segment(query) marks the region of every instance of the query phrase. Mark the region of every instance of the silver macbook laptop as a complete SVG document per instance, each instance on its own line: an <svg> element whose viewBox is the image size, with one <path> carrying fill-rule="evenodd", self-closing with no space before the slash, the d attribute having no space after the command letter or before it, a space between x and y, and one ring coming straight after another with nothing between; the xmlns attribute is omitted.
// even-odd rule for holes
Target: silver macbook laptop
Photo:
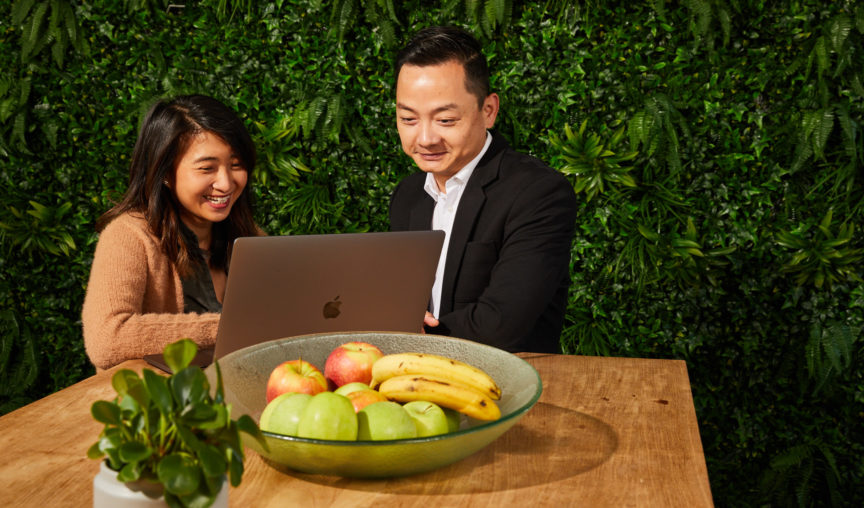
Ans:
<svg viewBox="0 0 864 508"><path fill-rule="evenodd" d="M397 232L255 237L242 237L235 241L215 347L212 351L203 350L193 363L203 366L233 351L265 341L304 334L341 331L383 331L420 332L430 296L438 261L445 234L440 231ZM159 353L144 358L151 363L167 371Z"/></svg>

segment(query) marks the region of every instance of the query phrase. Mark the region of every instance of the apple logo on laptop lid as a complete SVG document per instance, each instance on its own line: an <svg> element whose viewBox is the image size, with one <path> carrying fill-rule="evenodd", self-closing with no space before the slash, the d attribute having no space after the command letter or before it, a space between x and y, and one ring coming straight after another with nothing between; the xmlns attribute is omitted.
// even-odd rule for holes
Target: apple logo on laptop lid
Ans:
<svg viewBox="0 0 864 508"><path fill-rule="evenodd" d="M326 302L323 308L323 317L326 319L332 319L338 317L340 313L340 307L342 303L339 299L338 295L334 300Z"/></svg>

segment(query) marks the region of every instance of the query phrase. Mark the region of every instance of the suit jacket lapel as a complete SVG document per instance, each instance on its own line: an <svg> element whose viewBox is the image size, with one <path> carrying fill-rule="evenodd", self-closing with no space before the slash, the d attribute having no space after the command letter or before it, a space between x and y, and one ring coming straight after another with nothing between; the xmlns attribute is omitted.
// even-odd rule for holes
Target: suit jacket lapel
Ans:
<svg viewBox="0 0 864 508"><path fill-rule="evenodd" d="M453 296L456 277L461 267L461 263L466 246L471 237L476 222L486 200L485 187L497 179L500 162L500 155L507 146L502 138L493 134L492 143L474 171L466 186L460 199L449 243L442 288L441 307L441 314L451 312L454 307Z"/></svg>
<svg viewBox="0 0 864 508"><path fill-rule="evenodd" d="M409 230L427 230L431 229L433 215L435 203L431 196L430 196L424 192L422 197L412 207L410 211Z"/></svg>

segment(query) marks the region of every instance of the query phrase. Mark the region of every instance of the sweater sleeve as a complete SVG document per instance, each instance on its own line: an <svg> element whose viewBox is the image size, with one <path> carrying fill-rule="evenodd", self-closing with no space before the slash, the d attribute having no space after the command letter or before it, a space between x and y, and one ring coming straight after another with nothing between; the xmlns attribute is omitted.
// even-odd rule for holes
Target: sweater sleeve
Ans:
<svg viewBox="0 0 864 508"><path fill-rule="evenodd" d="M97 244L82 312L83 333L86 352L92 363L99 368L109 368L126 360L140 358L147 354L160 353L166 345L181 338L190 338L203 347L214 344L220 315L216 313L199 314L182 312L182 291L178 292L179 279L165 256L147 233L121 217L109 224L102 233Z"/></svg>

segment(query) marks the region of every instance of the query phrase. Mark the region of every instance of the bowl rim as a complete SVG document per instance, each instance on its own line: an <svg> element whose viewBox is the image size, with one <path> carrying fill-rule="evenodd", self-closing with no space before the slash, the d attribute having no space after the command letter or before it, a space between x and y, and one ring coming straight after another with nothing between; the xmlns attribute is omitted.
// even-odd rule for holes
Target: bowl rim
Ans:
<svg viewBox="0 0 864 508"><path fill-rule="evenodd" d="M452 432L431 436L403 439L381 440L326 440L285 435L261 430L264 436L282 441L297 443L337 446L374 446L418 443L422 443L447 439L458 436L471 434L482 430L496 427L508 421L521 416L534 406L542 394L543 389L542 380L537 370L525 360L507 351L485 344L460 338L440 335L404 332L370 331L348 331L344 332L326 332L300 335L275 339L249 347L250 348L260 348L268 344L275 347L273 343L285 340L309 339L319 336L348 335L356 336L381 335L420 335L470 343L474 346L491 349L509 355L523 363L530 369L536 379L536 390L527 402L513 411L495 420L485 422ZM214 360L213 364L230 357L248 348L244 348L230 353L219 360Z"/></svg>

